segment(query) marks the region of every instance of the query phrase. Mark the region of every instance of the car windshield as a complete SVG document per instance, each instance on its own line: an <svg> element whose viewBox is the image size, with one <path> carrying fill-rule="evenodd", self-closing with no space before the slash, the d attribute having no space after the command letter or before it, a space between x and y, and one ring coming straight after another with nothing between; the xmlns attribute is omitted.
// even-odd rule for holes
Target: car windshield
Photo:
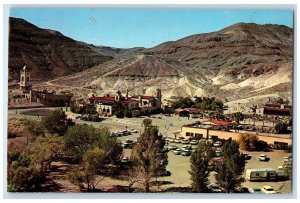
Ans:
<svg viewBox="0 0 300 203"><path fill-rule="evenodd" d="M266 188L267 191L273 191L273 188Z"/></svg>
<svg viewBox="0 0 300 203"><path fill-rule="evenodd" d="M259 188L253 188L253 191L261 191L261 189Z"/></svg>

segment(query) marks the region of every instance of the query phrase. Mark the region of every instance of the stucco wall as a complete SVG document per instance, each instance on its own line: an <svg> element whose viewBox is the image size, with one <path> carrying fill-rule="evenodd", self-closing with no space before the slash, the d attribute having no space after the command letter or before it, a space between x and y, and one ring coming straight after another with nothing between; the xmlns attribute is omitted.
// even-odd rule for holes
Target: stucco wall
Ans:
<svg viewBox="0 0 300 203"><path fill-rule="evenodd" d="M186 138L186 139L190 138L190 136L186 136L186 133L193 133L195 136L195 133L203 134L203 137L206 138L210 138L213 136L218 136L218 138L223 139L227 139L232 138L233 140L237 140L241 134L245 134L247 133L233 132L224 131L214 130L210 130L202 128L184 127L182 127L181 132L181 136ZM286 143L290 145L292 144L292 139L283 137L269 136L257 134L260 140L267 142L269 144L274 144L274 142L282 142Z"/></svg>

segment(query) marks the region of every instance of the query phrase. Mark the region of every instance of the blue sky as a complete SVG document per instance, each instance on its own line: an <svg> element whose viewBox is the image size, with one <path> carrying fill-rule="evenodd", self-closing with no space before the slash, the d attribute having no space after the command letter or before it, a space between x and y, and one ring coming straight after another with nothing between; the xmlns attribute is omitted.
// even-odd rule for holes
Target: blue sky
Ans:
<svg viewBox="0 0 300 203"><path fill-rule="evenodd" d="M223 28L239 22L253 22L259 24L277 24L284 25L293 28L293 10L266 10L262 9L254 10L227 10L217 9L213 10L203 9L127 9L81 8L10 8L10 16L15 17L22 18L39 27L56 30L67 36L77 40L96 45L101 45L125 48L136 47L152 47L164 42L175 40L194 34L217 31Z"/></svg>

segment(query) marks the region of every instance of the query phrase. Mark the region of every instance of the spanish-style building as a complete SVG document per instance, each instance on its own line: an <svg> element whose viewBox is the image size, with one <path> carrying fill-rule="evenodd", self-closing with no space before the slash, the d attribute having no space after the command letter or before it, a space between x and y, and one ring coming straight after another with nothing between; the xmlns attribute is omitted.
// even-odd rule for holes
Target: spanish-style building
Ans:
<svg viewBox="0 0 300 203"><path fill-rule="evenodd" d="M97 111L100 115L104 115L109 116L113 115L119 104L120 105L126 109L129 110L135 109L139 109L144 112L149 111L147 112L151 112L162 109L161 108L161 101L162 97L161 90L157 88L156 92L156 96L152 96L138 95L128 96L128 91L127 89L126 94L124 97L118 89L116 96L113 97L108 95L100 97L96 96L93 96L89 98L89 102L95 106Z"/></svg>
<svg viewBox="0 0 300 203"><path fill-rule="evenodd" d="M274 104L268 103L264 105L264 107L256 109L256 114L263 116L264 115L270 115L287 116L291 116L292 111L292 107L291 105L281 104Z"/></svg>

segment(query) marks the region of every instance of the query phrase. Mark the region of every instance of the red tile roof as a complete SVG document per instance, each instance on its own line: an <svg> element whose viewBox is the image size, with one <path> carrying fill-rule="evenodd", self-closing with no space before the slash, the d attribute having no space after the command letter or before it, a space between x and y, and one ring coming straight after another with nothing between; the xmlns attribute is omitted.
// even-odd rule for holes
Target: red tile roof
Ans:
<svg viewBox="0 0 300 203"><path fill-rule="evenodd" d="M282 109L278 108L273 108L265 107L265 110L269 111L278 112L291 112L292 110L293 109L287 108Z"/></svg>
<svg viewBox="0 0 300 203"><path fill-rule="evenodd" d="M209 122L214 123L212 124L223 126L227 126L231 124L232 123L220 120L212 119L214 120L209 120Z"/></svg>
<svg viewBox="0 0 300 203"><path fill-rule="evenodd" d="M131 97L134 98L139 98L139 96L141 96L142 99L151 99L155 97L151 96L148 96L139 95L135 95Z"/></svg>
<svg viewBox="0 0 300 203"><path fill-rule="evenodd" d="M264 107L274 107L272 108L276 107L280 108L281 106L281 104L273 104L269 103L264 105L266 106ZM293 108L291 107L293 106L289 105L284 104L284 108Z"/></svg>
<svg viewBox="0 0 300 203"><path fill-rule="evenodd" d="M128 104L133 102L137 102L134 100L125 100L120 102L123 102L121 103Z"/></svg>
<svg viewBox="0 0 300 203"><path fill-rule="evenodd" d="M99 100L114 101L115 101L115 97L99 97L93 96L95 97L90 97L89 100L98 101Z"/></svg>

